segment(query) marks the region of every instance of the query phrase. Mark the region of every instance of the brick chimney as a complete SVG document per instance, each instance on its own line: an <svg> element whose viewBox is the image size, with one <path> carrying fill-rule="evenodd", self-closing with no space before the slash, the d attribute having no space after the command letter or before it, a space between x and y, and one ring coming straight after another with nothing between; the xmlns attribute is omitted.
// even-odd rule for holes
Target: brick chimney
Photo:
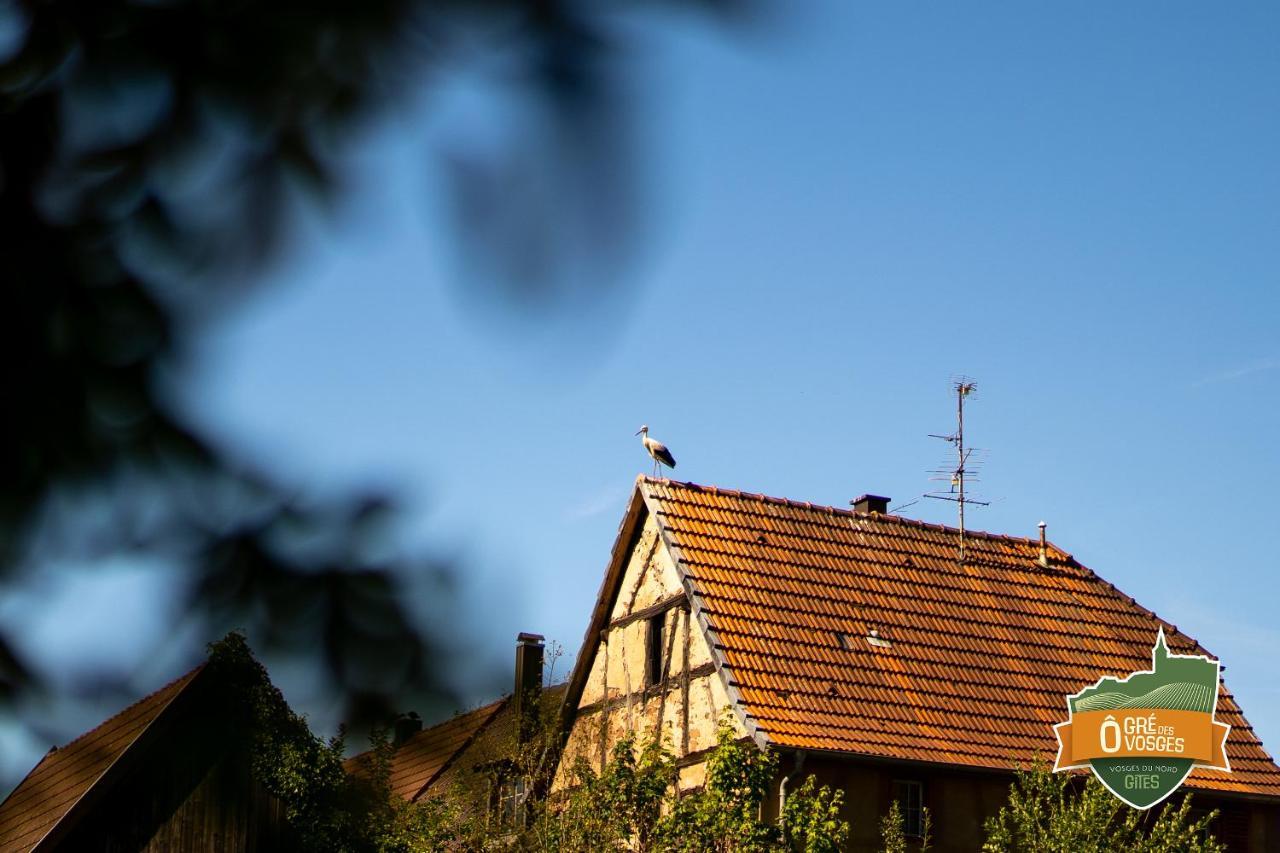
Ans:
<svg viewBox="0 0 1280 853"><path fill-rule="evenodd" d="M544 636L521 631L517 639L513 701L516 719L518 723L518 738L521 743L527 741L535 732L538 722L539 702L543 678Z"/></svg>
<svg viewBox="0 0 1280 853"><path fill-rule="evenodd" d="M858 513L871 513L886 514L888 509L888 505L890 501L890 497L869 494L865 494L850 502Z"/></svg>

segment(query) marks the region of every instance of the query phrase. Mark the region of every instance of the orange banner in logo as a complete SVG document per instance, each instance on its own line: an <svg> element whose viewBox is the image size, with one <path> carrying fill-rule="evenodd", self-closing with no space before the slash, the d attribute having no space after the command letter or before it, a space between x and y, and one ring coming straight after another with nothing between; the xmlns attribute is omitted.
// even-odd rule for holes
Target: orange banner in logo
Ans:
<svg viewBox="0 0 1280 853"><path fill-rule="evenodd" d="M1193 759L1195 763L1212 767L1225 767L1224 747L1229 725L1214 722L1212 713L1194 711L1159 709L1114 709L1076 712L1069 722L1055 727L1062 746L1057 761L1058 767L1076 766L1098 758L1159 757Z"/></svg>

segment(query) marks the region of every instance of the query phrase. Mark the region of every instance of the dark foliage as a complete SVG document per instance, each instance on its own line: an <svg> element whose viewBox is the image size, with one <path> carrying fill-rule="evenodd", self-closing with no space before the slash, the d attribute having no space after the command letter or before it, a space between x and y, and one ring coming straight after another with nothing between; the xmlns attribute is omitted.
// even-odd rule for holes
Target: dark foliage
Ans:
<svg viewBox="0 0 1280 853"><path fill-rule="evenodd" d="M431 85L433 73L465 51L498 57L511 85L558 131L547 151L584 166L582 186L599 186L599 167L627 147L614 60L625 49L608 21L628 4L573 3L566 0L379 0L252 3L232 0L0 0L0 375L6 403L0 425L0 585L19 583L58 557L90 562L132 553L163 561L185 580L184 620L245 627L265 651L322 663L356 719L384 716L398 692L442 692L423 661L433 639L421 633L403 598L404 577L425 571L446 578L443 568L406 557L388 558L380 526L395 509L384 495L348 494L320 501L212 440L175 401L202 317L239 296L276 251L304 200L334 201L342 193L340 158L371 117ZM508 172L501 151L493 163L468 157L458 173L463 215L485 219L485 191ZM38 668L21 658L6 627L0 624L0 701L41 687ZM737 10L741 3L674 0L669 5ZM536 288L555 277L532 270L522 286ZM627 221L620 209L583 221ZM507 154L528 148L513 137Z"/></svg>
<svg viewBox="0 0 1280 853"><path fill-rule="evenodd" d="M370 853L429 849L409 843L423 834L420 812L393 795L387 781L392 750L383 730L374 728L374 746L364 775L348 775L343 762L344 743L341 737L322 740L310 731L304 718L293 712L262 666L254 658L242 634L233 633L209 647L209 666L220 690L218 698L239 741L233 746L247 753L252 776L282 806L290 837L298 849L320 853Z"/></svg>

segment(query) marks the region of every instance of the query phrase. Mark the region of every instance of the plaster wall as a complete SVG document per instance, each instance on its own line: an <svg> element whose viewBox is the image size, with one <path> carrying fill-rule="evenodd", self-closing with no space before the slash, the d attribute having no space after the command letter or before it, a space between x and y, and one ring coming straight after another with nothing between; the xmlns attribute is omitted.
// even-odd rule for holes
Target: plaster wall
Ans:
<svg viewBox="0 0 1280 853"><path fill-rule="evenodd" d="M601 634L567 742L555 788L566 786L568 770L582 757L598 771L620 739L630 735L661 738L682 763L681 787L702 784L701 754L715 745L718 723L730 707L729 698L702 631L691 612L679 574L661 540L653 517L648 517L630 552L606 628ZM646 684L649 619L659 611L662 615L662 676L655 684ZM731 720L740 735L745 733L736 717Z"/></svg>

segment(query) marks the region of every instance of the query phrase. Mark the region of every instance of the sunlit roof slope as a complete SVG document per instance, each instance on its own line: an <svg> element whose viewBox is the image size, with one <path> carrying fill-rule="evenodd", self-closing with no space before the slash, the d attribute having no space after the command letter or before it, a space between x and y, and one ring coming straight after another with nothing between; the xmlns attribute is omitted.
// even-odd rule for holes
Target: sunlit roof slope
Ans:
<svg viewBox="0 0 1280 853"><path fill-rule="evenodd" d="M1208 654L1200 645L1050 543L1042 566L1038 540L970 531L961 563L957 529L878 513L865 513L667 480L640 478L637 483L644 510L655 516L748 722L769 742L781 746L887 758L1004 769L1037 753L1051 759L1058 749L1051 725L1065 719L1065 697L1104 675L1124 675L1150 666L1151 648L1161 625L1175 654ZM1221 685L1217 719L1232 726L1226 749L1233 772L1194 770L1187 785L1254 795L1280 796L1280 774L1225 685Z"/></svg>

